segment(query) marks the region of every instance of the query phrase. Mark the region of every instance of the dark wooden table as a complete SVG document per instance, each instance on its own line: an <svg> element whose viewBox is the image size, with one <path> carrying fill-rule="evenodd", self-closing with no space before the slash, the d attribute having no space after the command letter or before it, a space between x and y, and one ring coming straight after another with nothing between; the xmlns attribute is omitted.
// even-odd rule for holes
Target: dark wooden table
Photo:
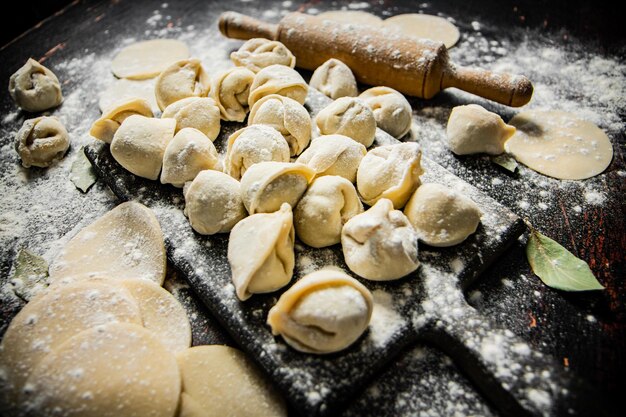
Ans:
<svg viewBox="0 0 626 417"><path fill-rule="evenodd" d="M606 131L614 146L615 158L605 173L588 181L556 181L522 167L515 175L500 170L483 157L453 157L441 142L449 110L456 105L477 102L509 119L516 111L455 91L443 92L430 101L411 99L416 127L414 137L430 157L530 221L536 227L586 261L606 291L568 294L545 287L532 273L524 256L525 236L508 250L465 294L474 308L529 343L532 348L552 356L576 375L603 391L618 404L626 403L619 388L626 368L626 265L625 202L626 169L624 165L626 98L626 39L611 8L597 3L532 1L502 2L488 0L461 2L445 1L420 4L408 1L359 2L351 7L384 16L420 11L454 18L462 33L461 43L449 52L456 63L488 68L521 70L534 82L536 90L532 104L581 112ZM213 71L227 64L227 54L240 43L232 41L218 41L216 19L222 11L235 10L276 22L283 12L299 10L312 13L341 7L344 3L282 1L200 2L188 0L179 2L147 1L77 1L0 50L0 80L6 80L29 56L43 61L62 79L66 103L58 110L72 135L73 147L67 159L73 158L80 144L88 144L88 123L98 117L97 94L103 84L93 79L110 77L107 64L117 49L131 39L140 40L161 37L183 38ZM51 260L67 233L90 222L114 204L114 198L101 183L85 195L62 183L71 161L49 171L20 169L13 148L13 135L27 115L17 111L7 92L0 97L0 233L1 333L24 303L5 294L18 248L27 247ZM353 400L343 415L490 415L498 413L446 356L431 346L416 346L403 353L366 391ZM170 278L175 293L201 318L194 321L194 344L230 341L183 284Z"/></svg>

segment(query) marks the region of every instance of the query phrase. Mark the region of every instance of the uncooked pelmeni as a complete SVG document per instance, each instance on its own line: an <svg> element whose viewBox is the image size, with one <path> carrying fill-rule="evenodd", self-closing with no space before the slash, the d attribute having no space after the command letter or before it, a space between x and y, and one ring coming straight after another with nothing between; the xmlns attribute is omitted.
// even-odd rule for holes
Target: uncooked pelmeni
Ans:
<svg viewBox="0 0 626 417"><path fill-rule="evenodd" d="M407 217L400 210L395 210L391 201L387 199L380 199L375 205L363 213L355 216L346 223L342 231L341 241L345 262L351 271L366 279L381 281L393 280L403 277L417 269L419 265L418 257L418 235Z"/></svg>
<svg viewBox="0 0 626 417"><path fill-rule="evenodd" d="M248 109L248 100L250 92L250 87L256 75L247 68L236 67L220 73L213 77L210 96L214 99L218 106L223 120L241 122L245 119Z"/></svg>
<svg viewBox="0 0 626 417"><path fill-rule="evenodd" d="M281 133L286 140L289 146L291 156L297 156L309 145L311 137L311 119L309 114L305 107L293 99L283 96L273 94L264 97L256 102L250 111L248 119L248 125L260 124L269 125Z"/></svg>
<svg viewBox="0 0 626 417"><path fill-rule="evenodd" d="M252 125L235 132L229 137L224 165L224 172L239 181L249 168L256 163L270 161L285 162L289 162L290 158L289 145L281 134L275 129L269 126L261 125Z"/></svg>
<svg viewBox="0 0 626 417"><path fill-rule="evenodd" d="M279 210L283 203L288 203L291 207L295 207L315 175L314 171L305 165L299 163L279 162L260 162L250 167L243 176L241 180L241 193L243 202L249 214L262 213L269 213Z"/></svg>
<svg viewBox="0 0 626 417"><path fill-rule="evenodd" d="M84 331L71 338L45 357L33 370L23 391L23 406L29 416L124 417L150 416L155 417L171 417L176 413L181 387L180 373L175 358L149 330L135 324L123 323L111 323Z"/></svg>
<svg viewBox="0 0 626 417"><path fill-rule="evenodd" d="M338 59L331 58L315 70L311 78L309 85L323 93L325 95L333 99L344 97L354 97L358 95L357 83L353 73L347 65Z"/></svg>
<svg viewBox="0 0 626 417"><path fill-rule="evenodd" d="M398 15L385 19L381 25L385 28L394 31L405 36L410 36L444 43L448 49L455 45L459 41L460 33L456 26L446 19L442 17L418 13L411 13Z"/></svg>
<svg viewBox="0 0 626 417"><path fill-rule="evenodd" d="M257 73L250 88L249 105L251 107L262 98L271 94L276 94L294 99L297 103L304 104L308 91L308 86L300 74L295 70L289 67L282 65L272 65L262 69Z"/></svg>
<svg viewBox="0 0 626 417"><path fill-rule="evenodd" d="M160 111L156 102L155 91L156 78L142 80L120 79L115 80L107 89L100 93L98 104L100 111L104 113L108 111L110 107L119 102L131 99L139 98L148 102L154 114Z"/></svg>
<svg viewBox="0 0 626 417"><path fill-rule="evenodd" d="M63 99L60 83L55 74L50 70L30 57L27 62L10 77L9 84L9 91L10 95L17 105L24 110L30 112L37 112L47 110L60 105Z"/></svg>
<svg viewBox="0 0 626 417"><path fill-rule="evenodd" d="M198 130L193 128L184 128L178 132L168 144L165 150L163 158L163 165L160 178L161 184L171 184L176 187L182 187L188 181L192 181L200 171L219 169L219 160L217 151L215 147L208 137Z"/></svg>
<svg viewBox="0 0 626 417"><path fill-rule="evenodd" d="M325 354L336 352L345 349L354 343L368 327L373 309L373 297L369 290L353 278L341 271L332 269L323 269L304 276L282 295L274 307L270 309L267 321L274 335L281 335L290 346L299 351L308 353Z"/></svg>
<svg viewBox="0 0 626 417"><path fill-rule="evenodd" d="M452 246L460 243L476 231L482 214L478 206L469 198L460 194L445 186L433 183L428 183L422 185L418 188L405 207L404 212L416 230L421 241L431 246L442 247Z"/></svg>
<svg viewBox="0 0 626 417"><path fill-rule="evenodd" d="M379 17L370 13L358 10L332 10L334 11L329 11L318 14L317 17L324 20L330 20L342 23L351 24L364 25L372 27L381 27L383 20Z"/></svg>
<svg viewBox="0 0 626 417"><path fill-rule="evenodd" d="M525 111L516 115L509 123L517 128L516 133L506 142L505 147L517 160L532 169L545 175L560 179L568 179L577 180L589 178L602 173L609 165L613 158L613 148L609 139L605 133L593 123L582 119L573 114L556 110L544 110L538 109Z"/></svg>
<svg viewBox="0 0 626 417"><path fill-rule="evenodd" d="M114 58L111 64L112 73L119 78L142 79L156 77L169 66L175 62L188 58L189 51L186 45L182 42L170 39L157 39L134 43L122 49Z"/></svg>
<svg viewBox="0 0 626 417"><path fill-rule="evenodd" d="M358 96L367 103L373 111L378 127L398 139L408 133L411 128L412 120L412 109L410 104L402 94L392 88L380 86L368 89Z"/></svg>
<svg viewBox="0 0 626 417"><path fill-rule="evenodd" d="M177 360L181 374L183 388L179 416L194 417L228 416L247 417L287 417L287 409L284 401L277 392L246 355L233 347L218 345L194 346L177 355Z"/></svg>
<svg viewBox="0 0 626 417"><path fill-rule="evenodd" d="M131 98L118 102L111 107L98 119L92 124L89 134L98 139L110 144L116 131L125 119L133 114L137 114L148 117L154 117L149 103L142 99L138 98Z"/></svg>
<svg viewBox="0 0 626 417"><path fill-rule="evenodd" d="M182 60L174 63L161 72L157 79L155 87L155 94L158 106L162 110L176 101L189 97L203 97L208 95L211 86L209 75L204 69L199 59L192 58Z"/></svg>
<svg viewBox="0 0 626 417"><path fill-rule="evenodd" d="M232 278L238 298L242 300L248 299L252 294L272 292L288 284L292 277L295 263L294 245L295 233L293 226L293 214L289 204L283 203L278 211L271 213L264 213L254 214L242 220L234 226L230 234L227 256L232 272Z"/></svg>
<svg viewBox="0 0 626 417"><path fill-rule="evenodd" d="M359 166L357 174L357 188L365 204L372 206L380 199L390 199L396 209L402 208L420 184L420 176L423 172L421 165L421 151L419 145L413 142L401 143L402 144L380 146L369 151L362 160Z"/></svg>
<svg viewBox="0 0 626 417"><path fill-rule="evenodd" d="M367 153L365 146L348 137L340 135L327 135L320 136L312 140L311 144L300 156L296 162L304 164L313 169L315 172L316 177L327 175L337 175L345 178L353 184L356 180L356 176L359 165L362 159Z"/></svg>
<svg viewBox="0 0 626 417"><path fill-rule="evenodd" d="M262 38L252 38L247 41L240 47L238 51L231 53L230 58L236 66L245 67L256 73L265 68L272 65L282 65L295 68L296 59L286 46L280 42Z"/></svg>
<svg viewBox="0 0 626 417"><path fill-rule="evenodd" d="M337 134L347 136L368 147L372 145L374 141L376 130L376 120L372 111L367 104L356 98L350 97L342 97L333 102L320 111L316 117L316 123L319 130L322 135L326 135Z"/></svg>
<svg viewBox="0 0 626 417"><path fill-rule="evenodd" d="M200 234L209 235L228 232L241 220L248 215L241 199L239 182L230 176L220 171L208 170L200 172L190 184L184 190L185 206L184 213L188 218L193 229Z"/></svg>
<svg viewBox="0 0 626 417"><path fill-rule="evenodd" d="M204 97L189 97L177 101L166 107L161 117L164 118L174 118L176 121L176 131L186 128L194 128L200 131L204 134L212 141L216 139L220 131L220 111L213 99Z"/></svg>
<svg viewBox="0 0 626 417"><path fill-rule="evenodd" d="M111 154L118 163L127 170L136 175L153 180L158 179L161 168L166 147L173 138L176 126L176 120L169 118L164 119L150 118L139 115L132 115L126 118L115 133L110 146Z"/></svg>
<svg viewBox="0 0 626 417"><path fill-rule="evenodd" d="M63 125L56 117L50 116L44 116L25 120L20 130L16 133L15 142L15 148L21 159L22 165L26 168L33 166L45 168L64 156L69 147L70 143L68 132Z"/></svg>
<svg viewBox="0 0 626 417"><path fill-rule="evenodd" d="M294 220L296 233L300 240L310 246L317 248L329 246L339 243L341 239L341 231L343 226L349 219L363 211L363 207L355 188L351 182L341 176L323 176L315 179L300 200L294 211Z"/></svg>
<svg viewBox="0 0 626 417"><path fill-rule="evenodd" d="M504 144L515 132L515 127L506 124L500 116L485 109L481 105L471 104L470 105L458 106L453 108L448 120L446 133L447 135L447 144L451 151L458 155L462 155L480 153L486 153L492 155L498 155L504 152Z"/></svg>

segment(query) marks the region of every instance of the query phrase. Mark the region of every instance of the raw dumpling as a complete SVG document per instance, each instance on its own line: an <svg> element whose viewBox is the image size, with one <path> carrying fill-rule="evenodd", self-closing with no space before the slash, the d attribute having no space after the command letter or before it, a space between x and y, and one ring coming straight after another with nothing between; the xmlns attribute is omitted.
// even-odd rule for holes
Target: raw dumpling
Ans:
<svg viewBox="0 0 626 417"><path fill-rule="evenodd" d="M277 162L260 162L250 167L243 176L241 180L241 192L243 203L250 214L261 213L269 213L279 210L283 203L288 203L291 207L295 207L314 177L314 171L305 165L299 163Z"/></svg>
<svg viewBox="0 0 626 417"><path fill-rule="evenodd" d="M276 94L294 99L297 103L304 104L308 91L308 86L300 74L295 70L289 67L282 65L272 65L263 69L257 73L250 88L249 105L251 107L262 98L271 94Z"/></svg>
<svg viewBox="0 0 626 417"><path fill-rule="evenodd" d="M292 277L295 262L294 245L295 234L293 226L293 217L291 208L288 203L283 203L277 212L254 214L242 220L232 229L228 245L228 258L232 273L232 278L238 298L242 300L248 299L252 294L272 292L288 284Z"/></svg>
<svg viewBox="0 0 626 417"><path fill-rule="evenodd" d="M373 297L369 290L353 278L341 271L330 269L322 269L305 276L282 294L275 306L270 309L267 321L274 335L280 334L287 343L296 350L307 353L324 354L340 351L350 346L361 336L368 326L373 310Z"/></svg>
<svg viewBox="0 0 626 417"><path fill-rule="evenodd" d="M139 115L132 115L125 119L114 135L110 148L111 153L117 162L133 174L152 180L158 179L161 168L166 147L173 138L176 126L176 120L169 118L164 119L150 118Z"/></svg>
<svg viewBox="0 0 626 417"><path fill-rule="evenodd" d="M365 204L373 206L379 199L383 198L391 200L395 208L402 208L420 184L420 176L423 172L421 165L421 151L419 145L413 142L381 146L369 151L362 160L359 166L357 174L357 188Z"/></svg>
<svg viewBox="0 0 626 417"><path fill-rule="evenodd" d="M47 68L30 57L27 62L10 77L9 86L9 91L10 95L17 105L24 110L30 112L37 112L46 110L60 105L63 100L60 83L55 74Z"/></svg>
<svg viewBox="0 0 626 417"><path fill-rule="evenodd" d="M505 123L499 115L488 111L481 106L474 104L459 106L453 108L448 120L447 131L448 146L456 155L462 155L480 153L486 153L492 155L498 155L504 152L504 143L515 133L516 128Z"/></svg>
<svg viewBox="0 0 626 417"><path fill-rule="evenodd" d="M368 89L359 95L359 98L365 101L373 111L378 127L398 139L404 136L411 129L412 119L412 109L410 104L402 94L392 88L380 86Z"/></svg>
<svg viewBox="0 0 626 417"><path fill-rule="evenodd" d="M360 100L352 97L344 97L336 100L320 111L316 117L316 123L319 130L322 135L337 134L347 136L368 147L373 144L376 132L376 120L372 111L369 107Z"/></svg>
<svg viewBox="0 0 626 417"><path fill-rule="evenodd" d="M440 184L428 183L420 186L413 195L403 211L417 231L420 240L429 245L439 247L453 246L460 243L476 231L482 214L478 206L470 199Z"/></svg>
<svg viewBox="0 0 626 417"><path fill-rule="evenodd" d="M56 117L50 116L45 116L36 118L25 120L23 125L17 133L16 136L15 148L22 161L22 165L26 168L33 166L45 168L51 165L54 161L63 157L68 149L70 144L68 132L63 125Z"/></svg>
<svg viewBox="0 0 626 417"><path fill-rule="evenodd" d="M343 97L356 97L358 94L357 84L354 76L348 65L337 59L331 58L315 70L310 80L309 86L315 88L327 96L333 99L337 99Z"/></svg>
<svg viewBox="0 0 626 417"><path fill-rule="evenodd" d="M192 181L200 171L218 169L219 165L218 155L215 147L208 137L198 130L193 128L184 128L178 132L168 144L163 157L163 166L160 179L162 184L171 184L177 187L181 187L188 181Z"/></svg>
<svg viewBox="0 0 626 417"><path fill-rule="evenodd" d="M405 276L419 267L418 256L418 236L408 219L401 211L395 210L391 201L387 199L380 199L373 207L361 214L355 216L346 223L342 231L341 241L345 261L351 271L366 279L381 281L393 280Z"/></svg>
<svg viewBox="0 0 626 417"><path fill-rule="evenodd" d="M97 120L92 125L89 134L98 139L110 144L116 131L125 119L130 116L136 114L148 117L154 116L149 103L143 99L137 98L132 98L117 103L111 107Z"/></svg>
<svg viewBox="0 0 626 417"><path fill-rule="evenodd" d="M185 206L184 213L188 218L193 229L200 234L209 235L228 232L241 220L246 217L247 213L241 199L239 182L230 176L219 171L208 170L200 172L189 186L184 188Z"/></svg>
<svg viewBox="0 0 626 417"><path fill-rule="evenodd" d="M213 99L204 97L189 97L177 101L166 107L162 114L161 118L174 118L176 121L176 132L186 128L193 128L197 129L207 136L212 142L216 139L220 131L220 111Z"/></svg>
<svg viewBox="0 0 626 417"><path fill-rule="evenodd" d="M236 67L219 74L212 79L211 96L216 102L221 114L222 120L242 122L245 118L248 110L248 100L250 92L250 87L255 77L253 72L245 68Z"/></svg>
<svg viewBox="0 0 626 417"><path fill-rule="evenodd" d="M273 65L282 65L295 68L296 59L289 49L285 45L278 41L274 41L263 38L252 38L247 41L240 47L238 51L231 53L230 58L236 66L245 67L257 74L263 68Z"/></svg>
<svg viewBox="0 0 626 417"><path fill-rule="evenodd" d="M311 119L307 110L299 102L287 97L273 94L264 97L256 102L252 108L248 120L248 125L261 124L268 125L279 131L286 140L289 145L291 156L298 156L309 144L311 136Z"/></svg>
<svg viewBox="0 0 626 417"><path fill-rule="evenodd" d="M224 169L225 173L239 181L249 168L256 163L268 161L289 162L289 147L283 136L275 129L271 127L263 125L253 125L234 132L229 138L228 143Z"/></svg>
<svg viewBox="0 0 626 417"><path fill-rule="evenodd" d="M352 183L341 176L323 176L315 179L300 200L294 211L295 230L300 240L310 246L317 248L325 247L339 243L341 239L341 231L343 226L349 219L363 211L363 206Z"/></svg>
<svg viewBox="0 0 626 417"><path fill-rule="evenodd" d="M179 61L171 65L162 72L157 79L155 89L155 94L158 106L162 110L176 101L189 97L206 97L210 89L210 78L204 69L199 59L192 58Z"/></svg>
<svg viewBox="0 0 626 417"><path fill-rule="evenodd" d="M300 155L296 162L304 164L311 168L315 171L317 177L327 175L336 175L341 176L353 183L356 181L357 170L362 159L367 153L365 146L348 137L341 135L327 135L317 137L312 141L310 146Z"/></svg>

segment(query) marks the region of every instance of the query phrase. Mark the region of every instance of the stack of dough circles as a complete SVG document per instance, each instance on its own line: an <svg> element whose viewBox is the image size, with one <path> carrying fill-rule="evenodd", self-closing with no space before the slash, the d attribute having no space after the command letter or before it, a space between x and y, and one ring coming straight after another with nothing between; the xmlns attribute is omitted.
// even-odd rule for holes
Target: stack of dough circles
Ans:
<svg viewBox="0 0 626 417"><path fill-rule="evenodd" d="M378 127L398 139L402 137L410 131L412 122L412 109L410 104L404 96L399 92L391 88L382 86L370 88L359 95L360 99L364 100L373 111Z"/></svg>
<svg viewBox="0 0 626 417"><path fill-rule="evenodd" d="M349 97L342 97L333 102L320 111L316 117L316 123L319 130L322 135L326 135L337 134L346 136L351 138L367 147L373 144L376 132L376 120L372 111L366 104L357 98Z"/></svg>
<svg viewBox="0 0 626 417"><path fill-rule="evenodd" d="M296 350L307 353L326 354L342 350L350 346L361 336L368 326L373 310L373 298L368 289L353 278L341 271L330 269L324 269L306 275L283 294L275 306L270 309L267 321L274 335L280 334L287 343Z"/></svg>
<svg viewBox="0 0 626 417"><path fill-rule="evenodd" d="M9 93L18 106L24 110L30 112L37 112L47 110L60 105L63 100L61 88L59 81L55 74L50 70L30 57L27 62L10 77L9 84Z"/></svg>
<svg viewBox="0 0 626 417"><path fill-rule="evenodd" d="M478 206L469 198L458 193L443 185L432 183L420 185L405 207L404 212L417 231L420 240L429 245L437 247L446 247L459 244L476 231L482 214Z"/></svg>
<svg viewBox="0 0 626 417"><path fill-rule="evenodd" d="M189 97L177 101L166 107L162 114L161 118L172 118L176 120L176 131L186 128L193 128L197 129L207 136L212 142L216 139L220 131L220 111L217 105L213 99L204 97Z"/></svg>
<svg viewBox="0 0 626 417"><path fill-rule="evenodd" d="M22 126L16 135L15 148L21 159L22 166L26 168L33 166L44 168L49 167L57 160L62 158L68 150L70 143L68 132L60 121L55 116L44 116L25 120Z"/></svg>
<svg viewBox="0 0 626 417"><path fill-rule="evenodd" d="M189 57L189 51L186 45L182 42L169 39L158 39L135 43L124 48L116 55L111 64L112 72L119 78L142 79L155 77L173 63Z"/></svg>
<svg viewBox="0 0 626 417"><path fill-rule="evenodd" d="M155 91L156 78L141 80L118 79L113 82L107 89L100 93L98 105L102 113L107 112L109 108L119 102L131 99L139 98L148 102L153 113L156 113L160 110L156 102Z"/></svg>
<svg viewBox="0 0 626 417"><path fill-rule="evenodd" d="M613 157L613 149L610 141L606 134L593 123L581 119L571 113L555 110L538 110L525 111L516 115L509 123L517 128L516 133L506 142L505 147L517 160L532 169L545 175L560 179L580 180L590 178L603 172L609 165Z"/></svg>
<svg viewBox="0 0 626 417"><path fill-rule="evenodd" d="M289 162L290 158L289 145L282 135L275 129L269 126L263 125L252 125L234 132L229 138L228 142L224 165L224 172L239 181L250 167L257 163L269 161L285 162Z"/></svg>
<svg viewBox="0 0 626 417"><path fill-rule="evenodd" d="M413 13L411 14L404 14L398 15L385 19L382 23L383 27L400 33L405 36L410 36L444 43L448 49L455 45L459 41L460 33L456 26L444 18L437 16Z"/></svg>
<svg viewBox="0 0 626 417"><path fill-rule="evenodd" d="M23 408L29 411L29 415L40 416L62 415L67 416L131 417L140 416L170 417L175 414L179 400L181 388L180 374L174 354L168 351L152 333L139 325L127 323L109 323L82 332L69 339L48 355L34 368L27 381L23 397Z"/></svg>
<svg viewBox="0 0 626 417"><path fill-rule="evenodd" d="M345 178L353 184L356 180L356 176L359 165L361 161L366 154L367 150L364 145L348 137L334 134L336 135L326 135L320 136L312 140L311 144L298 158L296 162L304 164L313 169L316 177L327 175L337 175Z"/></svg>
<svg viewBox="0 0 626 417"><path fill-rule="evenodd" d="M209 76L198 59L193 58L182 60L172 64L168 67L158 76L155 87L155 96L159 107L162 111L169 105L177 101L187 97L203 97L208 95L211 86Z"/></svg>
<svg viewBox="0 0 626 417"><path fill-rule="evenodd" d="M117 279L134 278L145 279L162 285L166 269L166 260L163 233L156 217L150 209L137 202L127 202L119 205L82 230L67 243L50 267L50 279L52 284L61 280L90 278L100 276L113 277Z"/></svg>
<svg viewBox="0 0 626 417"><path fill-rule="evenodd" d="M240 47L238 51L231 53L230 58L236 66L245 67L255 73L257 73L266 67L273 65L283 65L294 69L296 62L296 58L286 46L278 41L261 38L252 38L247 41Z"/></svg>
<svg viewBox="0 0 626 417"><path fill-rule="evenodd" d="M250 87L256 75L247 68L239 67L234 67L215 76L212 81L211 90L210 94L217 104L223 120L243 122L245 118L248 110L248 100L250 92Z"/></svg>
<svg viewBox="0 0 626 417"><path fill-rule="evenodd" d="M498 155L504 152L504 143L515 133L516 128L505 123L500 116L485 109L481 105L472 104L454 107L450 115L447 125L447 131L448 146L456 155L462 155L478 153L486 153L492 155Z"/></svg>
<svg viewBox="0 0 626 417"><path fill-rule="evenodd" d="M308 91L308 85L297 71L287 66L281 65L270 65L257 73L251 86L250 85L249 106L252 107L260 99L271 94L276 94L288 97L293 99L299 103L304 104Z"/></svg>
<svg viewBox="0 0 626 417"><path fill-rule="evenodd" d="M315 70L310 81L309 86L315 88L327 96L333 99L337 99L343 97L354 97L358 95L357 83L353 73L347 65L338 59L331 58Z"/></svg>
<svg viewBox="0 0 626 417"><path fill-rule="evenodd" d="M149 103L143 99L139 98L130 98L113 105L98 119L92 125L89 134L98 139L110 144L115 133L126 118L135 114L147 117L153 117L154 115Z"/></svg>
<svg viewBox="0 0 626 417"><path fill-rule="evenodd" d="M189 417L224 416L251 417L287 417L287 410L284 401L247 357L237 349L226 346L215 345L193 347L177 355L177 361L180 369L183 388L179 415Z"/></svg>
<svg viewBox="0 0 626 417"><path fill-rule="evenodd" d="M364 25L372 27L380 27L383 21L380 17L363 11L353 10L339 10L335 11L329 11L318 14L317 17L321 19L334 21L342 23Z"/></svg>

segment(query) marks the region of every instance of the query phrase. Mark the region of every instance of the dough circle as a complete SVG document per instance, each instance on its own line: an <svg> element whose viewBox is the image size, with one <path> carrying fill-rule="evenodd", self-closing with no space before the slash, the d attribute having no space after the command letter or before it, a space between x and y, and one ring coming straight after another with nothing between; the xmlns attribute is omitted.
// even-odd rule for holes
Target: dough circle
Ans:
<svg viewBox="0 0 626 417"><path fill-rule="evenodd" d="M364 11L342 10L338 10L334 11L329 11L321 13L316 17L323 19L331 20L342 23L354 24L378 27L382 25L383 21L380 17Z"/></svg>
<svg viewBox="0 0 626 417"><path fill-rule="evenodd" d="M155 90L156 79L139 80L118 79L100 94L98 104L102 113L107 112L111 107L119 102L134 98L139 98L147 101L150 105L152 112L156 114L160 111L156 101Z"/></svg>
<svg viewBox="0 0 626 417"><path fill-rule="evenodd" d="M401 32L404 36L410 36L442 42L449 49L458 42L460 35L458 28L446 19L438 16L423 14L411 13L398 15L385 19L382 23L383 27Z"/></svg>
<svg viewBox="0 0 626 417"><path fill-rule="evenodd" d="M155 77L168 67L175 62L185 59L189 57L189 50L185 43L176 40L168 39L157 39L134 43L122 49L114 58L111 64L112 73L119 78L142 79Z"/></svg>
<svg viewBox="0 0 626 417"><path fill-rule="evenodd" d="M518 114L508 123L517 128L516 133L505 143L505 149L510 153L520 162L539 173L559 179L579 180L589 178L601 173L610 165L613 155L613 149L610 141L606 134L593 123L581 119L570 113L557 110L529 110Z"/></svg>

